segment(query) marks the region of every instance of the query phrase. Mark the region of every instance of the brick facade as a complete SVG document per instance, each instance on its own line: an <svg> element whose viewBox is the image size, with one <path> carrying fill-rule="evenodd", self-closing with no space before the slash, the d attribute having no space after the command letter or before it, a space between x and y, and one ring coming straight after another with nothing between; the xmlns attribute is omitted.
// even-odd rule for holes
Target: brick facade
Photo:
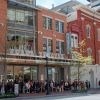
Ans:
<svg viewBox="0 0 100 100"><path fill-rule="evenodd" d="M4 42L5 38L6 28L6 25L7 21L6 23L7 17L7 0L0 0L0 52L4 52L5 44L5 40Z"/></svg>
<svg viewBox="0 0 100 100"><path fill-rule="evenodd" d="M37 18L38 24L37 23L38 27L37 25L38 29L38 30L40 33L39 32L38 35L38 50L39 52L43 52L43 43L42 39L43 37L47 37L52 38L53 42L53 53L56 53L56 41L57 39L65 41L65 35L67 31L67 20L65 15L60 14L56 12L54 12L44 8L41 8L40 12L39 10L38 13L38 20ZM43 28L43 16L47 16L52 18L52 30L47 30ZM58 20L62 20L60 21L64 22L64 33L62 33L56 32L55 26L55 22L56 18ZM42 35L41 33L42 32Z"/></svg>
<svg viewBox="0 0 100 100"><path fill-rule="evenodd" d="M95 15L94 16L92 12L92 15L87 13L88 12L84 12L80 10L77 10L77 20L73 21L68 23L68 31L72 33L78 34L79 40L80 41L84 40L85 38L86 40L86 51L85 55L87 55L87 48L91 48L92 50L92 54L93 60L94 58L93 64L99 64L99 58L100 54L99 56L98 52L100 49L100 41L98 41L98 36L97 29L100 29L100 20L99 22L100 19L96 18L98 17L94 17ZM87 38L86 33L86 26L88 23L91 27L90 34L90 38Z"/></svg>

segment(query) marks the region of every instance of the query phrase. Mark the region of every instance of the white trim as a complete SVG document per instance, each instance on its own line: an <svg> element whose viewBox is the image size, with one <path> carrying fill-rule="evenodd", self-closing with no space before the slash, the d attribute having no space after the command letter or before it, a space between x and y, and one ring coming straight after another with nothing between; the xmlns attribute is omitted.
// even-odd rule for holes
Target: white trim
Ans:
<svg viewBox="0 0 100 100"><path fill-rule="evenodd" d="M77 48L78 46L78 34L72 33L71 36L71 47L73 47ZM74 38L72 40L72 35ZM77 36L77 40L75 39Z"/></svg>
<svg viewBox="0 0 100 100"><path fill-rule="evenodd" d="M52 39L52 37L43 36L43 38L50 39Z"/></svg>
<svg viewBox="0 0 100 100"><path fill-rule="evenodd" d="M84 14L84 16L96 21L100 22L100 20L97 19L87 15L83 13L81 13L83 16Z"/></svg>
<svg viewBox="0 0 100 100"><path fill-rule="evenodd" d="M64 42L64 40L58 39L55 40L58 41Z"/></svg>
<svg viewBox="0 0 100 100"><path fill-rule="evenodd" d="M88 7L89 6L81 5L82 4L72 7L77 10L80 10L90 15L95 17L96 18L100 19L100 14L94 10Z"/></svg>
<svg viewBox="0 0 100 100"><path fill-rule="evenodd" d="M55 21L59 21L64 23L64 21L60 19L56 18L55 17Z"/></svg>
<svg viewBox="0 0 100 100"><path fill-rule="evenodd" d="M46 15L43 14L42 17L45 17L53 19L53 17Z"/></svg>

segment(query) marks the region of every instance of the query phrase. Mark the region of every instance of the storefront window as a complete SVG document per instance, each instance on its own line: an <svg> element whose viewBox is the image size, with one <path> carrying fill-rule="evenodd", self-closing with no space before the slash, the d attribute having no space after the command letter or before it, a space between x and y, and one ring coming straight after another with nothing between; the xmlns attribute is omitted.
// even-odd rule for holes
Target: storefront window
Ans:
<svg viewBox="0 0 100 100"><path fill-rule="evenodd" d="M23 80L23 72L24 74L23 70L23 66L14 66L14 75L15 79L22 80Z"/></svg>
<svg viewBox="0 0 100 100"><path fill-rule="evenodd" d="M37 67L33 66L34 67L30 66L32 67L24 66L7 66L7 81L12 81L16 79L19 80L23 80L25 82L31 80L38 80L38 67L36 66ZM0 78L3 79L3 74L2 74ZM2 81L2 80L1 79L1 81Z"/></svg>
<svg viewBox="0 0 100 100"><path fill-rule="evenodd" d="M24 82L26 82L30 80L31 80L31 71L30 67L24 67Z"/></svg>
<svg viewBox="0 0 100 100"><path fill-rule="evenodd" d="M31 79L34 80L38 80L38 67L35 67L31 68Z"/></svg>
<svg viewBox="0 0 100 100"><path fill-rule="evenodd" d="M62 68L53 67L49 67L48 69L48 74L49 80L52 80L57 82L61 80L62 78L63 80L62 76L63 78L62 73L60 70ZM46 69L44 70L46 71ZM47 79L47 78L46 77L46 79ZM47 73L47 72L46 72L46 73Z"/></svg>
<svg viewBox="0 0 100 100"><path fill-rule="evenodd" d="M52 80L52 68L48 68L48 74L49 80Z"/></svg>

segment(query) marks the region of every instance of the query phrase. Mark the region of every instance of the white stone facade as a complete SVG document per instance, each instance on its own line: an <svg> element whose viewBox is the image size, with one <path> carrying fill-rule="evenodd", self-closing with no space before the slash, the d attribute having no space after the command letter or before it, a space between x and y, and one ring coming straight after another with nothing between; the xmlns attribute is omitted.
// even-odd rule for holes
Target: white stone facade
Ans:
<svg viewBox="0 0 100 100"><path fill-rule="evenodd" d="M80 67L79 70L80 75L79 73L80 81L84 81L88 80L90 83L91 88L99 88L100 74L100 65L87 65L83 67ZM76 80L74 79L78 79L78 67L76 66L77 67L74 66L72 67L71 68L71 81Z"/></svg>

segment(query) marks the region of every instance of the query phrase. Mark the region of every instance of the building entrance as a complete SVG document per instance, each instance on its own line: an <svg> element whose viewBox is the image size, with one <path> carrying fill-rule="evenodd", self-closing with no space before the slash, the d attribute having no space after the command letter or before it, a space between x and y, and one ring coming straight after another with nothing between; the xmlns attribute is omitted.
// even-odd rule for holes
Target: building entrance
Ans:
<svg viewBox="0 0 100 100"><path fill-rule="evenodd" d="M64 68L60 67L62 68L56 67L49 67L48 70L48 75L49 73L48 77L49 75L49 80L52 80L58 82L62 80L64 80ZM47 78L46 77L46 79L47 79Z"/></svg>

